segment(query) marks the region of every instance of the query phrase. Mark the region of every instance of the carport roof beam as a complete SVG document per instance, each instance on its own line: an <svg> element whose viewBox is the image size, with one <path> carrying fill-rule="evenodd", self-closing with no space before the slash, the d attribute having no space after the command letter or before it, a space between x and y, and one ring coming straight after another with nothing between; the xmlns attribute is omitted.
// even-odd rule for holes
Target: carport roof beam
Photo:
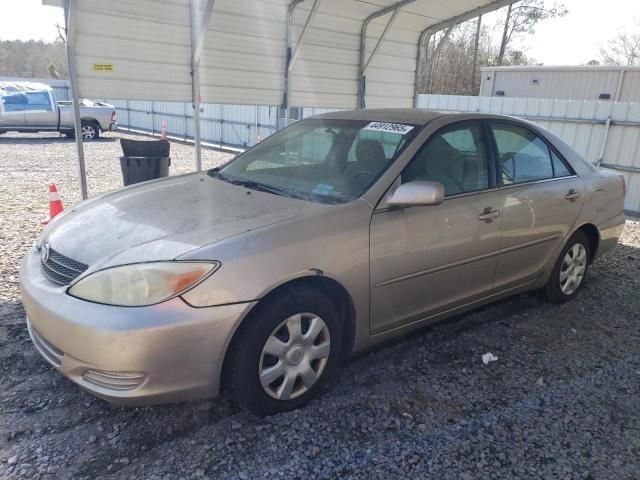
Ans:
<svg viewBox="0 0 640 480"><path fill-rule="evenodd" d="M312 7L308 15L302 30L299 36L292 54L288 61L287 70L291 72L304 41L304 39L307 34L320 5L321 0L314 0Z"/></svg>
<svg viewBox="0 0 640 480"><path fill-rule="evenodd" d="M365 80L366 71L386 37L402 7L416 1L417 0L401 0L401 1L373 13L364 20L361 30L360 53L359 90L359 108L365 108L365 101L366 91ZM365 61L366 55L366 44L367 30L369 25L373 20L390 13L393 13L385 26L377 42L369 56Z"/></svg>
<svg viewBox="0 0 640 480"><path fill-rule="evenodd" d="M197 62L198 64L200 60L208 25L212 16L215 0L207 0L207 2L202 20L199 23L197 12L194 19L192 10L192 30L194 21L197 23L197 36L195 46L193 46L192 57L192 62ZM197 0L191 0L192 9Z"/></svg>

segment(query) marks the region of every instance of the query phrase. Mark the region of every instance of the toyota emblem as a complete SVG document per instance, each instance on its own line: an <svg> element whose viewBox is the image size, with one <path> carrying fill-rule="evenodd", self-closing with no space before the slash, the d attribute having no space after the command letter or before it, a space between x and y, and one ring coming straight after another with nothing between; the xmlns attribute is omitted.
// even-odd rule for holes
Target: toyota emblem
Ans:
<svg viewBox="0 0 640 480"><path fill-rule="evenodd" d="M43 243L41 247L41 253L40 251L41 260L43 263L47 262L49 258L50 252L49 244L47 243Z"/></svg>

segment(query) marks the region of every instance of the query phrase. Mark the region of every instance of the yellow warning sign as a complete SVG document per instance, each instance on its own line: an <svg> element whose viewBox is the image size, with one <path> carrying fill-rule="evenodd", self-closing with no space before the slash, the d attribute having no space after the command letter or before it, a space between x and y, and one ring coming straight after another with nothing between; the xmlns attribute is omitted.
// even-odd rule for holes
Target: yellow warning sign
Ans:
<svg viewBox="0 0 640 480"><path fill-rule="evenodd" d="M113 72L113 64L107 63L94 63L93 66L93 71L96 72Z"/></svg>

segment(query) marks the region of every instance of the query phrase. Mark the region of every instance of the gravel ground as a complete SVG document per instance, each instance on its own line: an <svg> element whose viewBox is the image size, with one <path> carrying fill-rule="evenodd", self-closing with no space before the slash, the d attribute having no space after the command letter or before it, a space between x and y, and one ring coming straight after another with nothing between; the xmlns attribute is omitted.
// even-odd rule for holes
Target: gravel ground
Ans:
<svg viewBox="0 0 640 480"><path fill-rule="evenodd" d="M36 238L47 209L45 185L48 180L56 181L67 206L78 200L74 143L56 137L7 135L0 138L0 249L0 478L104 479L161 479L354 478L365 479L418 478L483 479L487 478L640 479L640 223L629 220L619 246L593 267L582 294L573 303L552 307L534 294L521 295L412 334L356 358L338 371L329 389L303 409L267 418L253 417L223 399L149 408L117 408L80 390L49 367L30 346L16 284L19 259ZM120 186L116 134L98 142L86 144L90 195ZM172 144L173 173L191 170L193 147ZM206 167L226 159L227 154L204 150ZM480 357L491 351L499 360L484 366Z"/></svg>

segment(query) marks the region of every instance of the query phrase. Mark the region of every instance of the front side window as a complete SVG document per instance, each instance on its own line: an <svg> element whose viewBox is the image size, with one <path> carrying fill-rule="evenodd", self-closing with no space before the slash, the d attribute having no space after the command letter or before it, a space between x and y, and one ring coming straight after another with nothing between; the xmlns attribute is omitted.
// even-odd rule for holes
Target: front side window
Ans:
<svg viewBox="0 0 640 480"><path fill-rule="evenodd" d="M27 105L25 109L27 111L52 111L53 108L50 99L48 92L26 92L27 100Z"/></svg>
<svg viewBox="0 0 640 480"><path fill-rule="evenodd" d="M325 203L342 203L361 196L396 159L418 132L419 126L393 123L354 120L311 119L300 121L260 143L219 170L210 171L210 175L218 177L222 180L278 194Z"/></svg>
<svg viewBox="0 0 640 480"><path fill-rule="evenodd" d="M455 127L431 137L406 168L401 177L402 183L419 180L438 182L444 185L445 196L449 196L482 190L489 187L489 163L485 139L481 125L474 124Z"/></svg>
<svg viewBox="0 0 640 480"><path fill-rule="evenodd" d="M526 128L507 124L492 125L497 148L503 184L517 184L554 178L554 163L551 157L551 151L547 144L538 136Z"/></svg>

